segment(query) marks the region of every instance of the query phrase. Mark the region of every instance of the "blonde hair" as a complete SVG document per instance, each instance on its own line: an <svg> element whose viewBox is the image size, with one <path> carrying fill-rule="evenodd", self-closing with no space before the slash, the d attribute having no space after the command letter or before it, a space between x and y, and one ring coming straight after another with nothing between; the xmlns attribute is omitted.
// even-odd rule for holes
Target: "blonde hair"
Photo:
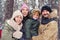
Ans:
<svg viewBox="0 0 60 40"><path fill-rule="evenodd" d="M33 9L31 12L31 16L30 14L31 18L37 11L39 16L41 15L41 13L39 9Z"/></svg>

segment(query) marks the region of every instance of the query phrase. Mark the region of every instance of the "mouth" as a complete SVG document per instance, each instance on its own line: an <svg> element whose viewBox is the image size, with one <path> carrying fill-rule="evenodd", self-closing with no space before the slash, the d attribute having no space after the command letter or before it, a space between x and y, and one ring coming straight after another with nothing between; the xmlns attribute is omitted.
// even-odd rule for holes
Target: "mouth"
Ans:
<svg viewBox="0 0 60 40"><path fill-rule="evenodd" d="M42 15L45 17L46 17L49 15L47 14Z"/></svg>
<svg viewBox="0 0 60 40"><path fill-rule="evenodd" d="M46 15L48 14L43 14Z"/></svg>

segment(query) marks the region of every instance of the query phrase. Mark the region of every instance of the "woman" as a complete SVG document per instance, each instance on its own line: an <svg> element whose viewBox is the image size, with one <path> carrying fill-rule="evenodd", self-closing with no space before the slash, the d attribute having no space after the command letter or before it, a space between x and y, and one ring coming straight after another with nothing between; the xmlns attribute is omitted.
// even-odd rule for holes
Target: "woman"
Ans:
<svg viewBox="0 0 60 40"><path fill-rule="evenodd" d="M20 10L23 15L23 20L24 18L23 23L25 23L25 22L29 17L29 8L27 4L23 3Z"/></svg>
<svg viewBox="0 0 60 40"><path fill-rule="evenodd" d="M16 10L13 14L11 19L7 20L6 20L4 29L2 31L2 40L17 40L21 38L23 34L20 30L21 30L22 26L23 15L22 14L20 11L21 10Z"/></svg>
<svg viewBox="0 0 60 40"><path fill-rule="evenodd" d="M25 35L26 37L25 32L25 25L24 25L27 19L29 19L29 8L27 4L23 3L20 10L23 15L23 22L22 20L23 26L21 31L23 32L23 37L19 40L26 40Z"/></svg>

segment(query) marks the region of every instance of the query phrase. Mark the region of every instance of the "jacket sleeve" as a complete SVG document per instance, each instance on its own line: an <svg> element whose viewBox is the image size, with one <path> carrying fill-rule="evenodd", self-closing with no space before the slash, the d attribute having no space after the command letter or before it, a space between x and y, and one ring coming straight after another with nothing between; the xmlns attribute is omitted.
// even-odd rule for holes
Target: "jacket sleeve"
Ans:
<svg viewBox="0 0 60 40"><path fill-rule="evenodd" d="M12 33L11 35L9 29L6 25L2 31L2 40L12 40Z"/></svg>
<svg viewBox="0 0 60 40"><path fill-rule="evenodd" d="M28 19L25 23L25 30L26 38L31 38L31 34L30 30L31 24L31 20Z"/></svg>
<svg viewBox="0 0 60 40"><path fill-rule="evenodd" d="M33 28L31 32L32 34L32 36L37 36L38 34L38 29L40 24L41 23L37 22L33 25Z"/></svg>
<svg viewBox="0 0 60 40"><path fill-rule="evenodd" d="M40 37L43 37L44 40L48 40L55 35L58 36L56 35L58 32L58 27L57 22L53 21L48 25L46 26L48 26L47 29L45 29L43 33Z"/></svg>

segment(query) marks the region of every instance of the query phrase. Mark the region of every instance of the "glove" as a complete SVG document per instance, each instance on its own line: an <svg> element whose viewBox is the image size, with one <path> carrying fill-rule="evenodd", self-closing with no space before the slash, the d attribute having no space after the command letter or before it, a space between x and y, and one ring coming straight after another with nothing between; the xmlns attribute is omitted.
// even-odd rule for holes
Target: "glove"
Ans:
<svg viewBox="0 0 60 40"><path fill-rule="evenodd" d="M22 37L23 33L19 31L17 31L13 33L13 37L19 39Z"/></svg>

